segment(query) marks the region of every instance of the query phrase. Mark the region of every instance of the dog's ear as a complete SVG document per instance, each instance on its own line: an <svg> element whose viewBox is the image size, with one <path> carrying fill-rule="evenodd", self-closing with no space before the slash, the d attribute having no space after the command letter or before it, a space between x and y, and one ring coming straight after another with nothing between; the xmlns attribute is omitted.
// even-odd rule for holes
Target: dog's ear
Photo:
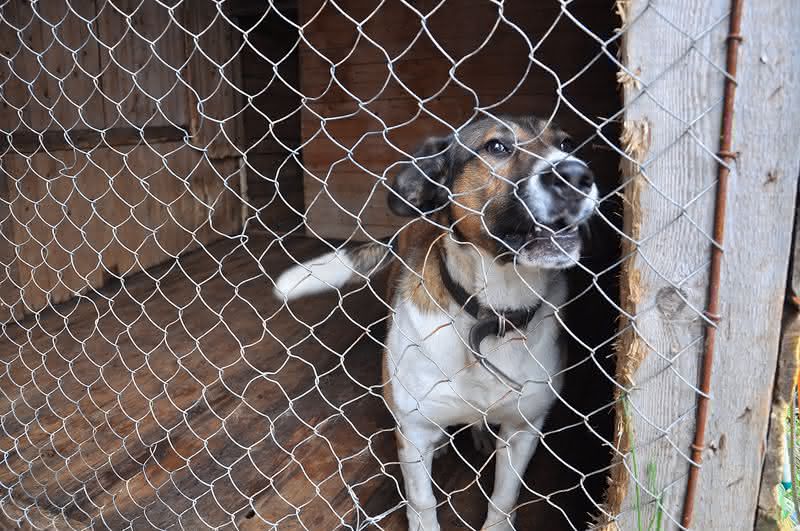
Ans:
<svg viewBox="0 0 800 531"><path fill-rule="evenodd" d="M449 196L447 185L453 141L452 136L446 137L432 137L426 140L413 154L413 161L406 162L404 168L395 178L388 196L388 203L391 210L399 216L414 217L426 214L446 203Z"/></svg>

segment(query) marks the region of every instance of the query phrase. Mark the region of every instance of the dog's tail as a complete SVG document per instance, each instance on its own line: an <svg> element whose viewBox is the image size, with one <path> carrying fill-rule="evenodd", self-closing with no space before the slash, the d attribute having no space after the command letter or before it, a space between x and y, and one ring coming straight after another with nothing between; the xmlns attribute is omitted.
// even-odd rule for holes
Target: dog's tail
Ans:
<svg viewBox="0 0 800 531"><path fill-rule="evenodd" d="M291 267L282 273L275 282L274 294L278 299L292 300L305 296L337 289L358 278L366 279L376 274L390 264L395 255L388 240L372 242L347 249L343 249L328 253Z"/></svg>

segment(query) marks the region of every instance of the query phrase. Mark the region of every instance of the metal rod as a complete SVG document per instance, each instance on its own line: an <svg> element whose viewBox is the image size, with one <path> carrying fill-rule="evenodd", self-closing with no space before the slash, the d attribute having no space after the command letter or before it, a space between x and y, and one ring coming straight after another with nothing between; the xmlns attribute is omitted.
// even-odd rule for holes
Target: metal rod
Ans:
<svg viewBox="0 0 800 531"><path fill-rule="evenodd" d="M702 451L705 445L705 434L709 405L709 395L714 355L717 324L719 320L719 299L721 262L723 249L729 170L729 165L736 156L732 151L732 132L738 56L739 45L742 39L740 32L744 0L732 0L729 33L727 38L726 77L724 89L724 104L722 116L720 148L719 156L722 160L718 166L718 180L716 192L713 243L711 255L706 331L700 381L701 394L698 400L695 435L691 449L692 461L689 471L681 521L683 528L687 529L691 526L695 499L702 459Z"/></svg>

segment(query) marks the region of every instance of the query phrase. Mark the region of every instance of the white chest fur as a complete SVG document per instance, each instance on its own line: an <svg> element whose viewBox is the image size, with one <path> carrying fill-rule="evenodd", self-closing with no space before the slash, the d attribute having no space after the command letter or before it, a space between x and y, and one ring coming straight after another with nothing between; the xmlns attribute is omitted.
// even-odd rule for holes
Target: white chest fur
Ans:
<svg viewBox="0 0 800 531"><path fill-rule="evenodd" d="M391 381L394 413L402 417L421 415L441 427L457 424L478 422L485 418L490 423L526 423L542 416L547 412L561 386L561 371L564 363L558 318L553 314L566 298L566 284L562 276L556 272L524 271L511 265L500 266L492 262L477 264L473 278L465 278L462 269L452 276L471 293L478 293L481 304L501 309L530 306L537 303L542 295L546 299L524 331L510 331L503 337L487 336L481 344L481 354L491 362L491 367L484 366L468 346L469 331L476 321L453 302L449 307L430 312L422 312L411 301L396 301L396 313L389 330L387 362ZM510 375L523 388L520 392L501 375ZM502 374L493 374L492 367L498 369Z"/></svg>

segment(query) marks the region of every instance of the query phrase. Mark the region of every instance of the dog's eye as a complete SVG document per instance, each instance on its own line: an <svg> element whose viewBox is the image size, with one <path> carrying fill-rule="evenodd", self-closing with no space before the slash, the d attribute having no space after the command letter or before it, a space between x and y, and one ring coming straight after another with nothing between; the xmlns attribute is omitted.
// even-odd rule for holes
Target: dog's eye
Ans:
<svg viewBox="0 0 800 531"><path fill-rule="evenodd" d="M487 143L485 148L490 154L495 155L501 155L510 153L510 149L503 143L498 140L492 140Z"/></svg>
<svg viewBox="0 0 800 531"><path fill-rule="evenodd" d="M561 142L559 149L565 153L571 153L576 150L576 146L574 141L570 138L564 138Z"/></svg>

